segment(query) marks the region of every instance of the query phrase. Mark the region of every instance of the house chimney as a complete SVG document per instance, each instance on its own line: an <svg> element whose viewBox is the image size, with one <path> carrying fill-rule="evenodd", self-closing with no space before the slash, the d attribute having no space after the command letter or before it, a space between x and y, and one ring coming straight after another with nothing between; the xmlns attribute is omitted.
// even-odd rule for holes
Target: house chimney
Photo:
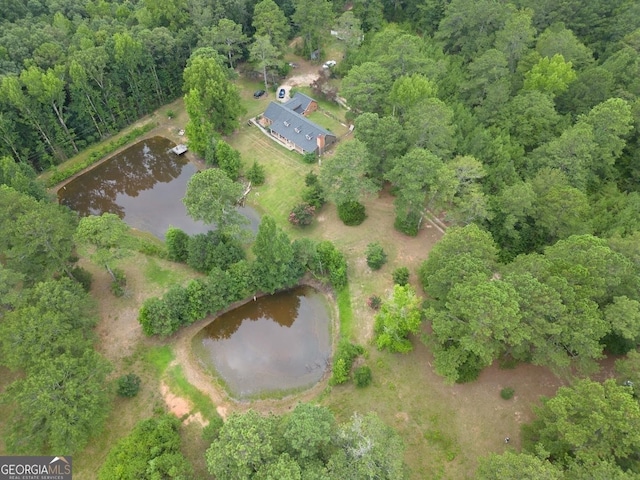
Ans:
<svg viewBox="0 0 640 480"><path fill-rule="evenodd" d="M321 134L320 133L317 137L317 143L319 154L321 154L324 152L325 144L325 136Z"/></svg>

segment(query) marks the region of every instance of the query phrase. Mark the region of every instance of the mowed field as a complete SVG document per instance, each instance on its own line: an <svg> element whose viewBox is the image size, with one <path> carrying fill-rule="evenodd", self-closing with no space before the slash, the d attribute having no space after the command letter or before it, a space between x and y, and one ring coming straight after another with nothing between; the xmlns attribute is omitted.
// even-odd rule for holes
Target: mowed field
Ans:
<svg viewBox="0 0 640 480"><path fill-rule="evenodd" d="M406 448L405 457L414 479L472 479L479 456L505 450L504 437L511 436L510 449L519 447L519 425L531 419L531 407L541 394L552 395L562 382L546 369L525 365L509 370L492 367L483 372L478 382L464 385L448 385L433 372L431 355L421 338L413 338L414 351L405 355L378 352L371 343L374 314L366 305L367 298L374 294L386 298L392 287L391 271L404 265L411 270L411 284L422 294L415 272L443 233L427 222L417 237L404 236L393 229L393 197L385 191L366 200L367 219L358 227L345 227L337 217L335 206L328 204L319 211L313 225L302 230L287 223L289 210L299 202L306 173L320 167L303 163L302 158L271 141L257 127L247 125L246 120L263 111L273 95L255 101L251 94L261 84L241 79L242 100L247 112L238 131L226 140L241 152L245 170L257 161L264 166L267 176L266 184L253 189L247 201L262 214L271 216L293 238L307 237L332 240L348 257L352 317L351 340L366 345L365 361L373 370L373 384L365 389L358 389L351 385L324 388L313 400L331 407L341 421L356 412L375 411L403 437ZM74 456L74 479L93 479L112 445L128 433L136 422L166 409L175 412L189 424L184 427L185 453L195 466L197 478L209 478L204 461L205 444L200 437L201 424L197 414L206 422L213 409L228 415L234 408L233 402L221 402L221 395L194 389L175 354L179 334L168 339L144 338L137 320L137 312L145 298L161 294L172 282L182 282L197 274L183 265L135 254L122 260L119 266L127 272L128 294L117 300L108 292L108 274L83 257L82 264L94 273L93 293L99 306L98 348L114 365L113 378L132 371L144 378L141 393L133 399L116 399L104 432L96 436L89 447ZM161 124L147 136L164 135L178 143L184 141L177 133L188 120L180 99L151 116ZM367 243L379 241L388 255L388 263L380 270L373 273L366 264L364 253ZM0 390L18 375L0 369ZM500 399L500 389L508 386L515 389L515 397L507 401ZM280 403L280 411L288 411L300 398L292 396ZM0 424L7 421L10 406L0 404ZM167 109L176 114L172 119L166 118ZM4 444L0 438L0 454L4 453Z"/></svg>

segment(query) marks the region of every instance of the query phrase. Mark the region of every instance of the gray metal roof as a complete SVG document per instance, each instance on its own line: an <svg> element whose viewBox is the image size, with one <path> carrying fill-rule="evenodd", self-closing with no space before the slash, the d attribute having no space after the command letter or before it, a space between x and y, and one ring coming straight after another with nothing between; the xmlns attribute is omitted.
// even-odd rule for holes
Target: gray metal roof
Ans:
<svg viewBox="0 0 640 480"><path fill-rule="evenodd" d="M298 92L288 101L283 104L283 106L300 114L304 114L308 106L315 100L310 97L304 94Z"/></svg>
<svg viewBox="0 0 640 480"><path fill-rule="evenodd" d="M271 102L263 115L272 122L269 128L283 137L302 148L306 152L311 152L317 150L317 144L316 139L318 135L326 135L334 137L336 136L327 130L317 125L299 113L286 107L286 104L282 104Z"/></svg>

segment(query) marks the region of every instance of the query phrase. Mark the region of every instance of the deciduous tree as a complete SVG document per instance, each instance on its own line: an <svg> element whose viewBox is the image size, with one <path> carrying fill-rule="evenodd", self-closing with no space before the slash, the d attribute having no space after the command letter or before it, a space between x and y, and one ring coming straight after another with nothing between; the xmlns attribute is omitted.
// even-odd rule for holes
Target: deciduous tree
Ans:
<svg viewBox="0 0 640 480"><path fill-rule="evenodd" d="M421 323L421 301L416 295L411 286L394 285L393 292L389 299L383 303L379 312L375 318L374 330L376 338L376 346L380 349L388 349L392 352L406 353L412 350L411 342L407 338L409 334L418 334Z"/></svg>
<svg viewBox="0 0 640 480"><path fill-rule="evenodd" d="M183 202L189 215L196 220L201 220L208 224L213 224L223 233L235 235L239 234L240 227L249 222L236 210L235 205L242 193L242 185L233 181L222 171L218 169L208 169L195 174L189 181Z"/></svg>

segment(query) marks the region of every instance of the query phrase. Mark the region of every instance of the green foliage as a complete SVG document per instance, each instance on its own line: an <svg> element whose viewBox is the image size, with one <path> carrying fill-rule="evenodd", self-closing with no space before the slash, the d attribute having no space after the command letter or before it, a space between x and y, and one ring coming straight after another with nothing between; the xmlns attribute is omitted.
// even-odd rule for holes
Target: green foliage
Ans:
<svg viewBox="0 0 640 480"><path fill-rule="evenodd" d="M387 301L383 303L381 308L375 319L374 330L376 345L381 350L387 348L392 352L405 353L411 351L413 347L407 337L411 333L416 334L420 331L421 319L421 301L410 286L394 285L393 293Z"/></svg>
<svg viewBox="0 0 640 480"><path fill-rule="evenodd" d="M292 210L289 215L288 220L291 224L298 226L306 226L310 225L313 221L314 216L315 212L315 207L306 203L302 203L295 206Z"/></svg>
<svg viewBox="0 0 640 480"><path fill-rule="evenodd" d="M220 431L224 424L224 420L219 415L210 421L208 425L203 428L202 436L205 441L210 444L214 441L218 439Z"/></svg>
<svg viewBox="0 0 640 480"><path fill-rule="evenodd" d="M248 180L255 186L263 185L266 179L266 175L264 167L256 161L254 161L253 165L248 169L245 175Z"/></svg>
<svg viewBox="0 0 640 480"><path fill-rule="evenodd" d="M113 480L125 478L162 478L179 480L191 478L193 474L192 467L181 452L180 447L181 440L179 431L180 421L172 415L164 415L157 418L152 418L139 422L130 434L123 438L111 449L98 473L98 480Z"/></svg>
<svg viewBox="0 0 640 480"><path fill-rule="evenodd" d="M317 179L317 177L312 171L306 176L305 181L306 187L303 191L302 196L303 201L311 205L317 209L321 208L324 204L326 202L325 193L323 188Z"/></svg>
<svg viewBox="0 0 640 480"><path fill-rule="evenodd" d="M182 230L171 226L167 231L165 235L165 241L168 253L169 259L178 262L186 262L188 257L189 235Z"/></svg>
<svg viewBox="0 0 640 480"><path fill-rule="evenodd" d="M501 389L500 394L501 398L505 400L509 400L510 399L514 396L515 390L511 387L505 387Z"/></svg>
<svg viewBox="0 0 640 480"><path fill-rule="evenodd" d="M89 271L79 266L75 266L70 272L71 276L80 284L85 292L89 292L92 284L93 276Z"/></svg>
<svg viewBox="0 0 640 480"><path fill-rule="evenodd" d="M196 220L201 220L207 224L215 224L219 232L237 235L241 226L247 223L246 219L233 207L242 195L242 185L231 180L225 173L218 169L207 169L194 175L189 181L183 201L190 216Z"/></svg>
<svg viewBox="0 0 640 480"><path fill-rule="evenodd" d="M209 472L217 478L234 479L276 479L280 480L342 478L377 478L387 480L400 480L408 477L402 459L403 446L398 435L373 413L363 417L356 414L345 424L337 425L333 413L325 407L301 403L290 414L279 417L272 415L264 417L252 410L241 414L231 414L206 452L206 461Z"/></svg>
<svg viewBox="0 0 640 480"><path fill-rule="evenodd" d="M86 159L81 162L76 162L59 168L55 168L52 175L46 180L46 187L52 187L90 166L97 161L113 152L119 148L131 142L135 139L140 137L157 126L157 122L149 122L141 127L137 127L126 134L119 137L118 138L98 147L92 148Z"/></svg>
<svg viewBox="0 0 640 480"><path fill-rule="evenodd" d="M409 269L406 267L397 267L392 273L392 277L394 284L401 285L399 286L404 286L408 284L410 275Z"/></svg>
<svg viewBox="0 0 640 480"><path fill-rule="evenodd" d="M235 85L230 82L227 71L221 64L218 59L199 55L195 51L183 73L184 80L183 89L185 93L184 100L189 119L185 129L190 141L190 148L201 155L205 153L207 142L217 131L227 135L237 128L239 116L243 113L243 109L238 89Z"/></svg>
<svg viewBox="0 0 640 480"><path fill-rule="evenodd" d="M263 216L252 250L256 257L252 267L255 284L258 290L270 293L293 286L299 280L301 272L296 263L292 246L288 235L277 226L271 217Z"/></svg>
<svg viewBox="0 0 640 480"><path fill-rule="evenodd" d="M480 464L475 478L479 480L494 480L498 478L505 480L515 480L523 478L551 480L560 480L565 478L560 470L555 467L546 459L530 454L507 451L500 455L493 453L480 459Z"/></svg>
<svg viewBox="0 0 640 480"><path fill-rule="evenodd" d="M112 281L110 285L110 290L114 296L118 297L122 297L125 293L125 289L127 282L125 273L122 269L114 268L109 270L112 276Z"/></svg>
<svg viewBox="0 0 640 480"><path fill-rule="evenodd" d="M356 226L361 224L366 218L365 209L364 205L356 201L350 201L338 205L338 215L340 219L345 225L350 226Z"/></svg>
<svg viewBox="0 0 640 480"><path fill-rule="evenodd" d="M354 381L357 387L362 388L366 387L371 384L372 378L372 373L370 367L366 366L367 365L362 365L354 370Z"/></svg>
<svg viewBox="0 0 640 480"><path fill-rule="evenodd" d="M401 214L398 212L394 221L394 228L404 234L410 236L417 236L419 229L420 224L423 217L421 213L414 211L410 211L405 214Z"/></svg>
<svg viewBox="0 0 640 480"><path fill-rule="evenodd" d="M219 140L216 145L215 152L215 156L216 162L220 169L226 173L231 180L237 180L242 165L240 157L240 153L223 140Z"/></svg>
<svg viewBox="0 0 640 480"><path fill-rule="evenodd" d="M210 231L205 234L197 234L189 237L187 249L187 264L192 268L198 271L204 272L208 272L217 267L225 271L231 265L243 259L244 259L244 252L240 243L233 237L220 233L217 231Z"/></svg>
<svg viewBox="0 0 640 480"><path fill-rule="evenodd" d="M371 309L375 310L379 310L382 304L382 300L379 296L375 295L371 295L367 300L367 304Z"/></svg>
<svg viewBox="0 0 640 480"><path fill-rule="evenodd" d="M602 384L588 380L579 380L569 387L560 387L555 397L543 400L542 406L535 408L536 418L532 423L523 427L523 441L525 450L532 453L542 449L548 453L551 462L566 467L573 463L585 466L593 465L603 462L627 466L633 470L638 467L637 453L640 448L640 431L637 427L640 423L640 406L628 387L617 385L614 380L609 379Z"/></svg>
<svg viewBox="0 0 640 480"><path fill-rule="evenodd" d="M40 356L34 368L27 375L8 386L3 396L15 405L8 425L8 433L5 437L7 451L16 454L51 454L62 451L72 453L77 452L86 446L90 438L101 431L109 409L109 397L106 387L106 378L110 368L107 362L89 347L81 353L66 353L52 357Z"/></svg>
<svg viewBox="0 0 640 480"><path fill-rule="evenodd" d="M355 359L358 355L364 354L364 349L361 345L353 344L342 337L339 342L334 355L332 371L332 376L329 382L333 385L337 385L348 381L352 366Z"/></svg>
<svg viewBox="0 0 640 480"><path fill-rule="evenodd" d="M347 284L347 264L343 253L338 250L332 242L325 240L317 244L316 250L317 256L314 263L311 268L312 273L322 278L328 279L330 283L335 290L339 290Z"/></svg>
<svg viewBox="0 0 640 480"><path fill-rule="evenodd" d="M387 261L387 256L382 247L378 242L368 243L365 252L367 264L372 270L379 270Z"/></svg>
<svg viewBox="0 0 640 480"><path fill-rule="evenodd" d="M318 158L315 152L306 152L302 157L304 163L309 164L314 164L317 162Z"/></svg>
<svg viewBox="0 0 640 480"><path fill-rule="evenodd" d="M527 90L535 90L555 96L567 90L569 84L576 79L576 73L573 71L571 62L566 62L561 54L555 54L552 58L546 57L540 59L538 63L533 66L530 71L525 74L524 88Z"/></svg>
<svg viewBox="0 0 640 480"><path fill-rule="evenodd" d="M140 377L135 374L131 373L122 376L118 378L117 383L117 392L120 396L129 398L137 395L139 391L140 387L141 381Z"/></svg>

